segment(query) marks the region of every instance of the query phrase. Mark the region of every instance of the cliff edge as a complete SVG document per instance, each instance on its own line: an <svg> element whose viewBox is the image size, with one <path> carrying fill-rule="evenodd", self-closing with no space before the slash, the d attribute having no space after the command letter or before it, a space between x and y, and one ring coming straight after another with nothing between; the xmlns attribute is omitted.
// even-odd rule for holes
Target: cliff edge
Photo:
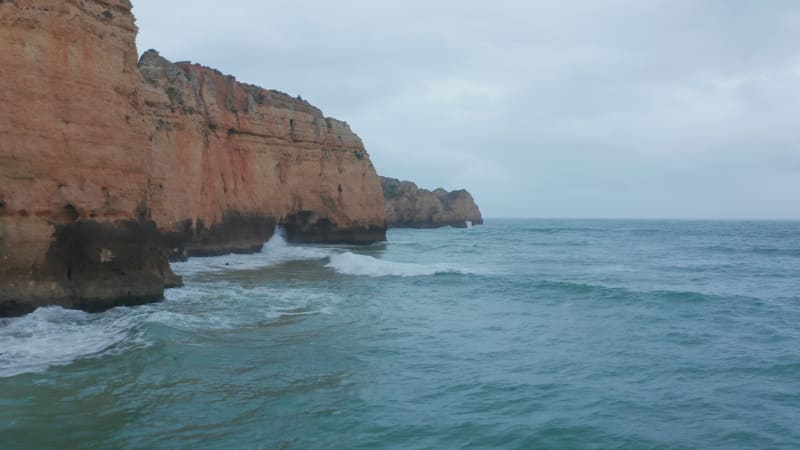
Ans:
<svg viewBox="0 0 800 450"><path fill-rule="evenodd" d="M421 189L414 183L386 177L381 177L385 202L387 222L388 227L403 228L434 228L448 226L463 228L471 224L478 225L484 223L478 206L469 192L465 190L458 190L450 192L440 188L433 191Z"/></svg>

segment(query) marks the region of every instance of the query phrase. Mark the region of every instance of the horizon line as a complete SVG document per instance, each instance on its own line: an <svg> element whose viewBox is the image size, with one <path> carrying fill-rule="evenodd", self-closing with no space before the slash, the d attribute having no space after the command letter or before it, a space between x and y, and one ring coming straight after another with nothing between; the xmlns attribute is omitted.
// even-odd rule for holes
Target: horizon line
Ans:
<svg viewBox="0 0 800 450"><path fill-rule="evenodd" d="M660 221L705 222L800 222L800 217L796 218L689 218L641 217L563 217L553 216L549 217L543 216L485 216L482 220L579 220L618 221L624 220L627 221Z"/></svg>

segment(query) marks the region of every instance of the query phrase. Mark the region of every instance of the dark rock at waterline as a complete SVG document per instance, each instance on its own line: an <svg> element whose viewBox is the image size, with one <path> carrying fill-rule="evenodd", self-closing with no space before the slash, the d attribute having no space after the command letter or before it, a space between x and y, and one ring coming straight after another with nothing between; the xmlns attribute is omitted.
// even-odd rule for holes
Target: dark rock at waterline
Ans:
<svg viewBox="0 0 800 450"><path fill-rule="evenodd" d="M271 238L275 231L276 221L273 217L262 214L248 212L228 211L224 215L221 221L206 225L202 219L186 220L180 230L163 234L163 245L168 251L170 261L182 261L190 257L196 257L217 256L229 254L244 254L257 252L261 250L265 242Z"/></svg>
<svg viewBox="0 0 800 450"><path fill-rule="evenodd" d="M320 217L312 211L300 211L285 218L282 224L287 240L293 243L316 243L362 245L370 244L385 240L386 230L384 226L365 225L361 226L339 227L328 218Z"/></svg>
<svg viewBox="0 0 800 450"><path fill-rule="evenodd" d="M4 267L0 272L0 316L12 316L25 314L43 306L58 306L95 312L119 306L132 306L162 299L165 288L181 286L183 281L170 269L166 255L162 248L160 235L153 222L128 220L106 223L89 220L56 225L44 261L30 268L16 268Z"/></svg>

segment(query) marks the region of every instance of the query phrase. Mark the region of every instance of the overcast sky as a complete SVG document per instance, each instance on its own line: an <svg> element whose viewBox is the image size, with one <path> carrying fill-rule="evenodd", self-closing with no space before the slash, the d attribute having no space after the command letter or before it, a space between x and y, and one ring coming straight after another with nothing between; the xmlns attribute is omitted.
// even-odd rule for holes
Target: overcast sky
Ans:
<svg viewBox="0 0 800 450"><path fill-rule="evenodd" d="M423 187L468 188L488 217L753 218L800 219L800 2L793 0L304 0L133 0L140 30L138 45L140 53L154 47L170 60L192 60L236 76L238 80L302 96L331 116L347 121L363 140L381 175L413 180Z"/></svg>

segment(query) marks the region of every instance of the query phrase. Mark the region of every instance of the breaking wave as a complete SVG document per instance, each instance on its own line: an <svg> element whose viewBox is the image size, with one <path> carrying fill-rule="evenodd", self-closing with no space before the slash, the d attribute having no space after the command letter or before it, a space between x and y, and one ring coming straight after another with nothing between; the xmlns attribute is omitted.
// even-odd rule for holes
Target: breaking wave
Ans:
<svg viewBox="0 0 800 450"><path fill-rule="evenodd" d="M9 377L25 373L37 373L46 371L49 367L67 365L78 359L120 352L148 345L142 338L137 318L124 308L97 315L56 307L41 308L25 317L0 321L0 378Z"/></svg>
<svg viewBox="0 0 800 450"><path fill-rule="evenodd" d="M211 257L191 258L187 261L172 264L172 268L178 275L187 276L203 273L258 269L275 265L289 261L323 259L329 256L330 252L323 248L289 245L286 241L283 231L279 229L264 246L261 252L242 255L228 255Z"/></svg>
<svg viewBox="0 0 800 450"><path fill-rule="evenodd" d="M331 313L331 308L340 300L336 294L307 288L273 288L261 286L247 288L233 284L224 285L216 284L213 289L194 286L167 291L167 301L160 304L148 305L142 308L151 310L146 319L147 323L156 323L183 330L230 330L249 327L289 316L323 314Z"/></svg>
<svg viewBox="0 0 800 450"><path fill-rule="evenodd" d="M92 314L58 307L42 308L24 317L0 320L0 379L22 374L46 372L51 367L65 366L80 360L116 355L151 345L151 325L186 331L223 331L262 326L284 321L291 317L333 314L341 300L339 293L310 285L278 286L256 282L247 271L275 266L291 261L315 261L341 275L376 277L417 277L447 274L476 274L459 264L395 262L355 253L340 247L295 246L288 243L279 231L259 253L248 255L232 255L193 259L172 265L176 272L185 277L186 284L183 288L167 290L164 302L129 308L116 308L100 314ZM208 277L204 275L222 273L224 277Z"/></svg>
<svg viewBox="0 0 800 450"><path fill-rule="evenodd" d="M201 335L207 331L225 331L262 326L299 316L332 314L340 298L337 294L308 288L275 288L260 286L249 288L240 286L216 284L212 287L192 285L167 291L165 301L133 308L120 307L96 315L57 307L41 308L24 317L0 320L0 379L28 373L44 373L51 367L66 366L80 360L118 355L136 349L152 345L149 326L156 325Z"/></svg>
<svg viewBox="0 0 800 450"><path fill-rule="evenodd" d="M330 255L330 261L326 266L341 274L358 276L381 277L409 277L430 276L444 274L474 274L475 272L448 264L425 264L394 262L379 259L369 256L356 254L349 252Z"/></svg>

